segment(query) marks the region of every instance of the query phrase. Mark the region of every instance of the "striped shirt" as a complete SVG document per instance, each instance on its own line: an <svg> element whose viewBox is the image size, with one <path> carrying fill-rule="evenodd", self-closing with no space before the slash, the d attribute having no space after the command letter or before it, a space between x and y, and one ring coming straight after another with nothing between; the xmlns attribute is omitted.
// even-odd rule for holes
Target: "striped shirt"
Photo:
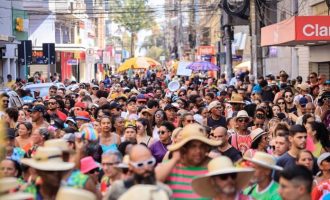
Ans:
<svg viewBox="0 0 330 200"><path fill-rule="evenodd" d="M171 188L173 192L172 199L177 200L189 199L200 200L208 200L208 198L203 198L201 197L193 191L191 183L193 179L197 176L199 176L203 175L207 173L207 168L203 167L196 167L188 166L190 167L185 167L180 164L177 164L172 170L169 176L166 181L166 184Z"/></svg>

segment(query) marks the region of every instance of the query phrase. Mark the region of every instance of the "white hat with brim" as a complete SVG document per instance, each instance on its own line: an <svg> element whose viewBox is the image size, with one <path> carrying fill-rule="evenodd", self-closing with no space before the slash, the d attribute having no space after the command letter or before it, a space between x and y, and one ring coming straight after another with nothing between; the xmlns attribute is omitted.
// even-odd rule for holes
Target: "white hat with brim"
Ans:
<svg viewBox="0 0 330 200"><path fill-rule="evenodd" d="M160 188L155 185L143 185L139 184L141 185L136 185L130 188L129 190L119 197L119 200L127 200L138 199L142 200L151 199L164 200L168 200L170 199L168 195L164 190Z"/></svg>
<svg viewBox="0 0 330 200"><path fill-rule="evenodd" d="M19 192L14 192L16 193L5 194L7 195L2 195L0 196L0 200L29 200L34 199L34 196L33 195L29 193Z"/></svg>
<svg viewBox="0 0 330 200"><path fill-rule="evenodd" d="M268 133L266 132L262 129L260 128L256 128L258 129L254 129L250 134L250 136L252 140L251 144L255 142L257 139L266 134Z"/></svg>
<svg viewBox="0 0 330 200"><path fill-rule="evenodd" d="M74 167L74 163L64 162L62 158L62 152L60 148L52 147L39 147L36 152L34 157L32 158L23 158L20 162L38 170L47 171L66 171L71 169Z"/></svg>
<svg viewBox="0 0 330 200"><path fill-rule="evenodd" d="M258 152L260 151L256 152L252 158L247 157L243 157L245 158L243 159L251 162L262 167L263 167L274 170L282 171L284 169L281 167L276 165L276 160L273 156L269 154L264 152Z"/></svg>
<svg viewBox="0 0 330 200"><path fill-rule="evenodd" d="M193 179L192 183L192 187L195 192L202 197L213 198L216 196L217 192L216 188L213 183L212 185L211 178L211 177L221 175L228 174L237 173L237 176L235 180L236 182L236 187L239 191L240 190L244 189L248 184L254 173L254 169L252 168L247 168L235 167L232 162L228 157L224 156L220 156L211 160L208 165L208 173L202 176Z"/></svg>
<svg viewBox="0 0 330 200"><path fill-rule="evenodd" d="M82 189L67 187L61 187L58 192L56 196L55 200L62 200L66 199L71 200L94 200L98 199L96 197L92 192Z"/></svg>
<svg viewBox="0 0 330 200"><path fill-rule="evenodd" d="M179 149L186 144L191 141L192 141L196 140L209 145L212 146L217 146L221 145L222 142L220 141L211 140L206 137L206 135L204 127L196 123L192 124L190 124L184 127L181 132L180 135L181 133L182 140L179 142L172 145L168 146L168 150L171 151L175 151Z"/></svg>
<svg viewBox="0 0 330 200"><path fill-rule="evenodd" d="M17 178L13 177L5 177L0 179L0 193L8 192L8 191L13 189L19 187L19 183Z"/></svg>

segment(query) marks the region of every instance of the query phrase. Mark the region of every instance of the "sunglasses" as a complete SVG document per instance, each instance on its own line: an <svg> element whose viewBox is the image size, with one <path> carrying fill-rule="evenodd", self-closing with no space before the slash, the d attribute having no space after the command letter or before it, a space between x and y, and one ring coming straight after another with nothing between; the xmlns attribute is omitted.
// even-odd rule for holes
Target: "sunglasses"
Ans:
<svg viewBox="0 0 330 200"><path fill-rule="evenodd" d="M158 131L158 134L161 135L165 134L167 132L165 131Z"/></svg>
<svg viewBox="0 0 330 200"><path fill-rule="evenodd" d="M99 173L99 169L97 168L94 169L88 172L88 174L92 174Z"/></svg>
<svg viewBox="0 0 330 200"><path fill-rule="evenodd" d="M156 161L154 157L151 158L151 159L139 162L130 162L133 167L138 168L149 167L153 167L156 163Z"/></svg>
<svg viewBox="0 0 330 200"><path fill-rule="evenodd" d="M98 88L94 88L91 90L98 90Z"/></svg>
<svg viewBox="0 0 330 200"><path fill-rule="evenodd" d="M112 162L106 163L105 162L101 164L103 165L101 166L112 166L120 164L118 163L120 162L116 162L110 163Z"/></svg>
<svg viewBox="0 0 330 200"><path fill-rule="evenodd" d="M279 105L281 105L285 104L285 102L278 102Z"/></svg>
<svg viewBox="0 0 330 200"><path fill-rule="evenodd" d="M266 116L263 114L256 114L256 118L260 119L264 119Z"/></svg>
<svg viewBox="0 0 330 200"><path fill-rule="evenodd" d="M53 105L57 104L57 102L48 102L49 105Z"/></svg>
<svg viewBox="0 0 330 200"><path fill-rule="evenodd" d="M234 180L237 178L237 173L231 173L227 174L223 174L219 175L216 176L222 180L227 180L229 177Z"/></svg>
<svg viewBox="0 0 330 200"><path fill-rule="evenodd" d="M247 118L241 118L236 121L241 122L243 122L248 123L249 121L249 119Z"/></svg>
<svg viewBox="0 0 330 200"><path fill-rule="evenodd" d="M292 96L293 95L289 95L285 96L285 98L291 98Z"/></svg>

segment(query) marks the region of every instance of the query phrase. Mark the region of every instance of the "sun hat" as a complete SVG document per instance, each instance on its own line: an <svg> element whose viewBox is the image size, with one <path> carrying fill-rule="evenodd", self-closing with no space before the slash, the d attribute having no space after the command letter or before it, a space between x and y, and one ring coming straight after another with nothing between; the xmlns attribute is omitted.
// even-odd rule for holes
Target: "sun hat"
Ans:
<svg viewBox="0 0 330 200"><path fill-rule="evenodd" d="M212 101L208 106L208 110L209 112L214 108L221 106L221 103L218 101Z"/></svg>
<svg viewBox="0 0 330 200"><path fill-rule="evenodd" d="M95 88L99 89L99 86L94 84L93 83L91 87L92 89Z"/></svg>
<svg viewBox="0 0 330 200"><path fill-rule="evenodd" d="M308 83L300 83L302 84L298 84L297 87L297 88L301 88L300 89L305 91L309 89L310 87Z"/></svg>
<svg viewBox="0 0 330 200"><path fill-rule="evenodd" d="M246 104L245 103L243 100L243 97L239 94L233 93L231 97L230 101L227 102L232 103Z"/></svg>
<svg viewBox="0 0 330 200"><path fill-rule="evenodd" d="M24 158L21 160L21 164L22 163L36 169L46 171L66 171L71 169L74 167L74 163L66 162L63 161L62 156L62 152L59 148L51 147L39 147L36 151L36 152L33 158Z"/></svg>
<svg viewBox="0 0 330 200"><path fill-rule="evenodd" d="M184 127L181 132L180 135L182 139L181 140L181 141L172 145L168 146L168 150L171 151L175 151L179 149L187 143L191 141L196 140L200 141L211 146L219 146L221 143L221 141L217 141L209 139L206 136L206 132L203 126L200 125L196 123L192 124L190 124Z"/></svg>
<svg viewBox="0 0 330 200"><path fill-rule="evenodd" d="M248 113L244 110L242 110L238 112L236 118L236 119L243 118L249 118L249 117Z"/></svg>
<svg viewBox="0 0 330 200"><path fill-rule="evenodd" d="M95 195L91 192L83 189L74 188L70 187L61 187L58 192L56 196L55 200L62 200L66 199L73 200L95 200L97 199Z"/></svg>
<svg viewBox="0 0 330 200"><path fill-rule="evenodd" d="M77 117L76 115L76 120L81 120L88 121L92 120L90 118L90 114L86 111L77 111L76 113Z"/></svg>
<svg viewBox="0 0 330 200"><path fill-rule="evenodd" d="M251 162L255 164L269 169L276 170L280 171L284 169L283 168L279 166L276 165L276 161L275 157L267 153L263 152L257 151L252 158L247 157L243 157L245 158L243 159Z"/></svg>
<svg viewBox="0 0 330 200"><path fill-rule="evenodd" d="M251 131L250 136L252 140L251 144L252 143L255 142L258 138L268 133L266 132L262 129L260 128L256 128L258 129L253 129L255 130Z"/></svg>
<svg viewBox="0 0 330 200"><path fill-rule="evenodd" d="M19 192L10 192L19 188L20 184L17 178L11 177L0 178L0 200L19 200L34 199L34 197L33 195L29 193Z"/></svg>
<svg viewBox="0 0 330 200"><path fill-rule="evenodd" d="M153 116L152 110L147 108L143 108L145 109L142 109L140 113L142 113L140 114L146 113L152 116Z"/></svg>
<svg viewBox="0 0 330 200"><path fill-rule="evenodd" d="M326 152L322 154L321 154L317 160L317 163L319 167L320 167L320 166L324 160L326 160L329 156L330 158L330 152Z"/></svg>
<svg viewBox="0 0 330 200"><path fill-rule="evenodd" d="M217 192L217 190L215 186L211 183L210 178L213 176L221 175L226 174L237 173L237 176L235 180L236 182L236 187L240 190L246 187L254 173L254 169L253 168L249 168L235 167L233 163L228 157L224 156L220 156L213 159L209 162L207 167L208 169L208 173L204 175L195 178L192 182L192 187L195 192L201 196L204 197L212 198L216 196Z"/></svg>
<svg viewBox="0 0 330 200"><path fill-rule="evenodd" d="M85 157L80 160L80 171L85 174L90 171L96 168L99 168L98 164L95 161L91 156L87 156L89 157Z"/></svg>
<svg viewBox="0 0 330 200"><path fill-rule="evenodd" d="M61 151L66 152L70 152L71 150L68 145L67 141L63 139L52 139L45 141L44 146L45 147L52 147L59 148Z"/></svg>
<svg viewBox="0 0 330 200"><path fill-rule="evenodd" d="M162 200L168 200L170 199L167 193L162 189L158 186L154 185L145 185L139 184L130 188L129 190L119 197L119 200L130 200L134 199L145 200L153 199Z"/></svg>

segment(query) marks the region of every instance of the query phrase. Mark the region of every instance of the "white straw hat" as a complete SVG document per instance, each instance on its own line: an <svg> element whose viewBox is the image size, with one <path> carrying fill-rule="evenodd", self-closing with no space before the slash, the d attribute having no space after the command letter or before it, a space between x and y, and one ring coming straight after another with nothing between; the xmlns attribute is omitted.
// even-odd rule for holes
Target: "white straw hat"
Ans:
<svg viewBox="0 0 330 200"><path fill-rule="evenodd" d="M58 192L55 200L66 200L64 199L73 200L95 200L97 199L95 195L91 192L83 189L80 189L68 187L61 187Z"/></svg>
<svg viewBox="0 0 330 200"><path fill-rule="evenodd" d="M267 153L263 152L257 151L252 158L244 157L244 159L253 163L257 165L259 165L263 167L275 170L279 170L279 171L283 170L283 168L279 166L276 165L276 161L274 157L271 155Z"/></svg>

